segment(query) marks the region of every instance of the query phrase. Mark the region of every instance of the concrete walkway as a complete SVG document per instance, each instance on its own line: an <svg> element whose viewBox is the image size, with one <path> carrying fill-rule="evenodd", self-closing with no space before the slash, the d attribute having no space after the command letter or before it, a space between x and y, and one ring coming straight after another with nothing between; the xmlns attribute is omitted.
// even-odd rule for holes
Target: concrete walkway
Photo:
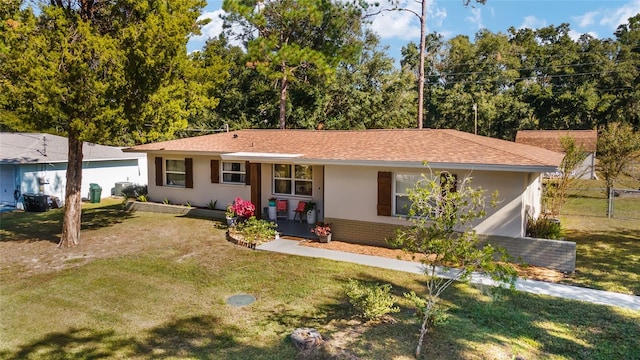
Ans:
<svg viewBox="0 0 640 360"><path fill-rule="evenodd" d="M256 249L294 255L328 259L355 263L375 267L417 274L422 274L423 265L419 262L405 261L376 256L356 254L299 245L299 241L281 238L258 246ZM618 307L640 311L640 296L628 295L605 291L533 280L519 279L514 283L517 290L535 294L539 294ZM471 283L495 285L491 279L483 275L474 273L471 279ZM447 276L446 272L442 271L438 275Z"/></svg>

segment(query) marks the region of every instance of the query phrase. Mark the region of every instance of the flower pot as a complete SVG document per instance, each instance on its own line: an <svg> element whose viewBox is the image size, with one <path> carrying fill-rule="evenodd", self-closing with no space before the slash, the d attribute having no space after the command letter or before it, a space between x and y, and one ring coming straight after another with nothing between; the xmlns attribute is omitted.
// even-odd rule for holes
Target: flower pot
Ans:
<svg viewBox="0 0 640 360"><path fill-rule="evenodd" d="M316 213L315 209L310 209L312 210L307 211L306 216L307 214L307 223L310 224L315 224L316 222Z"/></svg>
<svg viewBox="0 0 640 360"><path fill-rule="evenodd" d="M272 206L270 205L268 209L268 216L270 220L274 221L276 220L277 212L275 204Z"/></svg>
<svg viewBox="0 0 640 360"><path fill-rule="evenodd" d="M236 225L238 218L239 217L228 217L227 215L226 219L228 227L234 227Z"/></svg>
<svg viewBox="0 0 640 360"><path fill-rule="evenodd" d="M329 234L325 236L319 235L318 236L320 242L323 243L327 243L331 241L331 237L332 235L330 232Z"/></svg>

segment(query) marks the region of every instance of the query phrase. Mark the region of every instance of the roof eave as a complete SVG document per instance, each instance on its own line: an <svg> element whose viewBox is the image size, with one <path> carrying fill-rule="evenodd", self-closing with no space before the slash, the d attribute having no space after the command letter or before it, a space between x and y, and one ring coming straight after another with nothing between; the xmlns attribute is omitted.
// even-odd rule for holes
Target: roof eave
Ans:
<svg viewBox="0 0 640 360"><path fill-rule="evenodd" d="M373 161L363 160L354 161L334 160L325 160L321 159L317 160L302 159L306 164L313 165L331 165L354 166L384 167L403 168L425 168L426 166L436 169L479 171L493 171L516 172L521 172L528 173L533 172L537 173L557 171L557 167L550 165L517 165L495 164L477 164L446 162L427 162L427 165L422 161L383 161L377 160Z"/></svg>
<svg viewBox="0 0 640 360"><path fill-rule="evenodd" d="M242 155L238 153L220 155L223 160L229 160L246 161L257 160L268 163L285 162L291 162L302 163L306 165L324 165L381 167L382 168L425 168L424 161L395 161L373 160L352 160L330 159L313 159L296 156L298 154L273 154L278 156L260 156ZM492 171L539 173L557 171L557 166L549 165L517 165L495 164L477 164L442 162L429 162L427 165L434 169Z"/></svg>

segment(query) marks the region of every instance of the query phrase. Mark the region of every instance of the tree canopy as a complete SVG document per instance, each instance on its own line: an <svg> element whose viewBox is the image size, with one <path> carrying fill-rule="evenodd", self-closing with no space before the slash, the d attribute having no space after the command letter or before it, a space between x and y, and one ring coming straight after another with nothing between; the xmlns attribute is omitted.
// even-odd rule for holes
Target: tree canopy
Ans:
<svg viewBox="0 0 640 360"><path fill-rule="evenodd" d="M634 75L640 67L637 48L638 14L621 26L611 38L598 39L586 34L577 39L572 38L569 24L530 29L511 28L504 32L478 31L473 38L460 35L446 39L438 33L427 34L425 40L425 60L424 126L431 128L451 128L474 133L475 118L479 135L513 140L517 131L524 129L593 129L612 122L626 123L638 130L640 126L640 112L637 107L638 77ZM403 47L401 59L391 59L376 35L369 32L343 29L349 40L347 55L331 58L332 63L325 61L327 72L323 72L307 58L291 56L304 47L315 46L309 37L287 47L288 76L274 61L282 46L273 41L269 42L241 13L247 14L251 21L257 22L256 3L230 1L228 5L247 5L228 19L228 24L242 22L240 34L244 42L241 46L230 46L234 39L229 35L224 37L225 44L219 50L231 65L229 81L223 85L224 92L218 94L222 103L210 116L219 124L228 123L234 127L279 127L284 112L287 118L286 126L292 128L316 128L320 125L330 129L414 127L416 110L411 108L418 96L419 48L412 42ZM282 5L277 1L268 2L269 6ZM212 38L210 45L220 41Z"/></svg>
<svg viewBox="0 0 640 360"><path fill-rule="evenodd" d="M205 2L201 0L176 0L169 3L147 0L61 1L41 2L37 15L30 7L20 8L20 2L10 2L16 5L0 12L3 30L0 36L3 51L0 55L1 121L3 128L46 132L67 136L69 144L65 206L61 246L77 245L80 230L82 163L82 146L85 141L106 144L129 144L171 138L177 130L185 128L189 114L215 105L215 99L198 93L191 84L194 80L186 52L187 36L197 28L197 18Z"/></svg>
<svg viewBox="0 0 640 360"><path fill-rule="evenodd" d="M360 45L358 36L361 30L359 9L349 4L326 0L280 0L260 1L224 0L223 9L231 14L225 20L229 23L239 23L243 29L241 36L245 39L249 57L247 65L255 69L269 80L279 84L279 107L278 126L284 130L287 110L287 99L289 87L313 78L320 82L331 81L336 68L341 63L354 61L357 57Z"/></svg>

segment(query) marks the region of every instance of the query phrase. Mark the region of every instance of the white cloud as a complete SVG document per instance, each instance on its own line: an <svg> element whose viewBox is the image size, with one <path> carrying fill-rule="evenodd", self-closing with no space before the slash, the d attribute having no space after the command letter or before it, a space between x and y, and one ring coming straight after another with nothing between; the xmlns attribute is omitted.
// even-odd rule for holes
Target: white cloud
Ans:
<svg viewBox="0 0 640 360"><path fill-rule="evenodd" d="M523 21L522 25L520 25L519 29L523 29L525 28L532 29L536 29L540 28L545 27L547 26L547 22L545 20L536 18L535 16L526 16Z"/></svg>
<svg viewBox="0 0 640 360"><path fill-rule="evenodd" d="M570 30L568 34L571 39L575 41L579 40L579 39L583 34L587 34L597 39L599 37L598 36L597 32L592 31L584 33L585 32L580 32L572 30Z"/></svg>
<svg viewBox="0 0 640 360"><path fill-rule="evenodd" d="M593 12L588 12L582 15L583 16L578 16L572 17L572 21L577 22L578 27L583 28L594 24L595 22L595 18L600 15L600 11L591 11Z"/></svg>
<svg viewBox="0 0 640 360"><path fill-rule="evenodd" d="M219 17L224 14L225 16L226 12L220 9L212 12L206 12L201 15L198 20L210 19L210 22L201 28L201 35L191 37L191 40L196 41L205 41L210 38L215 38L222 33L223 20Z"/></svg>
<svg viewBox="0 0 640 360"><path fill-rule="evenodd" d="M600 25L608 26L612 29L616 29L619 25L628 23L628 19L634 16L640 12L640 0L633 0L622 6L618 8L605 10L603 17L600 22Z"/></svg>
<svg viewBox="0 0 640 360"><path fill-rule="evenodd" d="M407 0L401 0L398 5L398 8L406 9L411 11L384 11L374 17L370 27L375 32L383 39L417 40L420 36L420 23L419 18L415 15L421 13L421 5L419 1ZM427 3L427 32L436 27L439 27L447 16L446 10L436 7L432 0Z"/></svg>
<svg viewBox="0 0 640 360"><path fill-rule="evenodd" d="M482 12L480 8L478 7L475 7L471 8L471 16L464 17L466 21L476 25L478 29L482 29L484 27L482 21Z"/></svg>
<svg viewBox="0 0 640 360"><path fill-rule="evenodd" d="M399 38L405 40L419 38L420 30L419 19L414 15L405 11L393 11L391 12L385 12L376 16L371 25L371 29L379 35L383 39Z"/></svg>

